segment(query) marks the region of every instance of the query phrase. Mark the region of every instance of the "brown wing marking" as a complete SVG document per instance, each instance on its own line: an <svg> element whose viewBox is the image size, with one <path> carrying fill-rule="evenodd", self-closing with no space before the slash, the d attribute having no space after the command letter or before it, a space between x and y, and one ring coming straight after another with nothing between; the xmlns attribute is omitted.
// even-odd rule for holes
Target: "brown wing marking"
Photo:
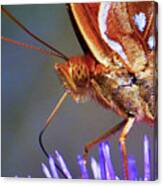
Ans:
<svg viewBox="0 0 163 186"><path fill-rule="evenodd" d="M141 36L137 33L137 31L131 22L131 20L133 20L133 14L131 19L130 14L128 10L128 6L134 3L128 3L128 4L124 2L122 3L112 3L112 5L109 11L107 25L108 30L107 33L108 37L116 41L122 45L124 51L127 56L126 65L130 68L128 68L130 71L135 73L144 69L146 64L147 64L147 61L144 48L143 47L141 40ZM137 3L140 4L140 3L141 2Z"/></svg>
<svg viewBox="0 0 163 186"><path fill-rule="evenodd" d="M92 53L95 57L97 60L97 61L106 66L106 67L110 65L111 59L109 55L113 52L112 51L106 44L101 37L100 34L98 27L97 19L98 11L100 4L101 3L80 3L76 4L71 4L71 9L78 26L86 42Z"/></svg>
<svg viewBox="0 0 163 186"><path fill-rule="evenodd" d="M151 33L154 28L153 23L153 16L152 16L154 8L153 3L147 2L129 3L121 2L110 3L110 8L108 12L107 25L107 30L106 34L108 38L119 43L122 47L123 50L127 57L127 60L124 60L124 58L118 54L120 57L120 62L125 65L130 72L136 73L143 70L148 63L148 59L147 39ZM99 9L102 3L81 3L77 4L71 4L71 9L76 21L79 28L85 40L93 55L94 55L98 62L108 67L111 63L113 52L119 53L115 50L111 49L110 45L102 38L99 28L98 18L99 14ZM147 21L146 28L143 33L140 33L138 29L137 29L133 20L133 16L141 11L145 13Z"/></svg>

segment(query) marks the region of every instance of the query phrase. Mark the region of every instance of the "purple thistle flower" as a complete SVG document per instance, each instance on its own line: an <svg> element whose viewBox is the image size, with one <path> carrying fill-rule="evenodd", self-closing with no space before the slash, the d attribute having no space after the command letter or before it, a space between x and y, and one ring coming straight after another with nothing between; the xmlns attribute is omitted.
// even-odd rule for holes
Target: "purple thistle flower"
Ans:
<svg viewBox="0 0 163 186"><path fill-rule="evenodd" d="M111 158L109 142L101 142L99 146L99 162L93 157L91 157L91 167L94 179L103 179L116 180L120 180L120 177L115 173ZM129 156L128 161L129 176L129 180L151 180L150 165L150 153L149 140L147 136L145 134L144 139L144 176L140 178L139 179L136 165L136 161L134 157L135 156ZM55 159L51 156L49 156L49 164L50 170L43 162L42 165L42 170L44 174L47 178L59 178L57 168L56 170L55 163ZM77 161L80 168L81 175L80 176L81 179L89 179L89 175L87 167L87 165L85 161L81 155L77 155ZM55 151L56 157L56 159L66 176L70 179L72 179L72 177L68 168L63 158L59 153L58 151Z"/></svg>

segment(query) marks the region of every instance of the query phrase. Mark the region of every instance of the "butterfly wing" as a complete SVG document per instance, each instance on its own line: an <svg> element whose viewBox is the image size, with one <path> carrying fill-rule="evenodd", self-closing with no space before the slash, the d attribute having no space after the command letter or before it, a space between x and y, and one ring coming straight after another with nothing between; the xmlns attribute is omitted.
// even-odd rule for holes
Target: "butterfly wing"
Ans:
<svg viewBox="0 0 163 186"><path fill-rule="evenodd" d="M129 71L135 73L143 70L148 62L148 57L149 53L154 50L156 38L155 29L155 16L154 12L156 8L154 2L140 2L136 3L114 2L103 2L101 3L85 3L71 4L70 8L77 25L82 35L90 50L99 63L103 64L106 67L110 65L112 61L112 57L115 53L119 56L120 62L124 64Z"/></svg>

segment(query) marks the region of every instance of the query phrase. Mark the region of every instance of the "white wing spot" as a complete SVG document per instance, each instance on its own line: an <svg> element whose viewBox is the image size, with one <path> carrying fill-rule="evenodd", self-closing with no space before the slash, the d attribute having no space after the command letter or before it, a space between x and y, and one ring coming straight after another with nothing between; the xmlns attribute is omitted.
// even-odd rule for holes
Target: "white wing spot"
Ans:
<svg viewBox="0 0 163 186"><path fill-rule="evenodd" d="M155 48L155 38L152 34L148 39L147 43L148 43L149 48L151 49Z"/></svg>
<svg viewBox="0 0 163 186"><path fill-rule="evenodd" d="M100 7L98 17L99 28L101 35L104 40L112 50L116 51L125 61L128 61L127 57L123 50L122 46L117 42L109 38L107 34L106 35L107 29L107 22L106 24L107 20L108 14L111 4L110 2L102 2L100 5Z"/></svg>
<svg viewBox="0 0 163 186"><path fill-rule="evenodd" d="M139 30L139 31L143 32L146 25L146 17L144 13L140 12L140 13L133 16L134 21Z"/></svg>

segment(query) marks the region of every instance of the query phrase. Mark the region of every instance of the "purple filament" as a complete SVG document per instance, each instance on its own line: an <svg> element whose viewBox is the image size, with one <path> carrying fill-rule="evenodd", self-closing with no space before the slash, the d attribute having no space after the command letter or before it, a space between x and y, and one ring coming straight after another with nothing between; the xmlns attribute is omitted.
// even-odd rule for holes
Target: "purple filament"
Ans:
<svg viewBox="0 0 163 186"><path fill-rule="evenodd" d="M46 177L48 178L52 178L52 177L49 170L45 164L44 163L40 164L42 165L42 170Z"/></svg>
<svg viewBox="0 0 163 186"><path fill-rule="evenodd" d="M129 180L137 180L138 178L138 174L136 165L136 161L134 157L133 156L129 156L128 159L128 164L129 176Z"/></svg>
<svg viewBox="0 0 163 186"><path fill-rule="evenodd" d="M99 146L99 162L101 175L101 179L106 179L105 168L105 164L104 149L104 143L100 143Z"/></svg>
<svg viewBox="0 0 163 186"><path fill-rule="evenodd" d="M81 175L82 179L88 179L89 177L88 172L86 167L86 163L84 159L81 155L78 155L77 157L77 161L80 168Z"/></svg>
<svg viewBox="0 0 163 186"><path fill-rule="evenodd" d="M55 150L56 158L58 162L59 162L61 167L63 171L67 177L68 179L72 179L72 177L67 167L65 162L62 157L57 150Z"/></svg>
<svg viewBox="0 0 163 186"><path fill-rule="evenodd" d="M147 136L145 134L144 139L144 180L146 180L146 181L151 179L150 173L151 175L150 170L150 153L149 140Z"/></svg>
<svg viewBox="0 0 163 186"><path fill-rule="evenodd" d="M97 179L101 179L101 174L100 167L96 160L92 157L91 160L91 166L94 178Z"/></svg>
<svg viewBox="0 0 163 186"><path fill-rule="evenodd" d="M49 156L49 164L51 172L53 178L59 178L57 170L55 165L54 158L51 156Z"/></svg>

